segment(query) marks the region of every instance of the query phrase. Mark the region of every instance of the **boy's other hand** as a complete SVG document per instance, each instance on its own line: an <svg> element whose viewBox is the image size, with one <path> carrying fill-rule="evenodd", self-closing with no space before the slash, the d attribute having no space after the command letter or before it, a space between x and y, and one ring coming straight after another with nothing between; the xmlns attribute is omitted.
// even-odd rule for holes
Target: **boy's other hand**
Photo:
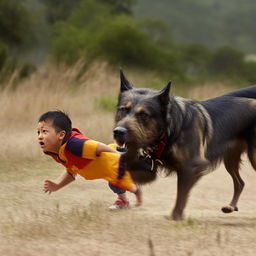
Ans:
<svg viewBox="0 0 256 256"><path fill-rule="evenodd" d="M44 182L43 191L46 193L52 194L50 193L53 192L59 189L58 183L57 185L55 182L49 180L45 180Z"/></svg>

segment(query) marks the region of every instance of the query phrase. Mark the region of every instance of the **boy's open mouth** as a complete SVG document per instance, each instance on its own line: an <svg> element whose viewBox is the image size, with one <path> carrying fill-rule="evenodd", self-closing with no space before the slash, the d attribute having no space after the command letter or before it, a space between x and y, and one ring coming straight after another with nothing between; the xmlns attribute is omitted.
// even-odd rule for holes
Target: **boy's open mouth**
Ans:
<svg viewBox="0 0 256 256"><path fill-rule="evenodd" d="M38 143L42 146L44 146L44 142L43 143L42 141Z"/></svg>

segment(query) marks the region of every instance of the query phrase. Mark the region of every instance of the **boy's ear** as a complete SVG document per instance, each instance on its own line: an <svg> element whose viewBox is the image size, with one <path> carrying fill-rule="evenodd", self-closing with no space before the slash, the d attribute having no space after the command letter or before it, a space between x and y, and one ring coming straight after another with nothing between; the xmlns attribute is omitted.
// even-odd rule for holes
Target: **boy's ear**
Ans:
<svg viewBox="0 0 256 256"><path fill-rule="evenodd" d="M67 133L63 130L59 132L59 137L62 141L63 140L66 134Z"/></svg>

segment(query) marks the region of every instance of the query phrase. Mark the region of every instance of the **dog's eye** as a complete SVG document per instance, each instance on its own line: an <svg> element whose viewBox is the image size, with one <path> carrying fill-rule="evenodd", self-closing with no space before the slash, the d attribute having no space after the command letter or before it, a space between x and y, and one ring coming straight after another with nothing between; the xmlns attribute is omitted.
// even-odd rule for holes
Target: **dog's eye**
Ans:
<svg viewBox="0 0 256 256"><path fill-rule="evenodd" d="M120 107L119 110L122 114L126 114L129 113L130 109L131 108L124 107Z"/></svg>
<svg viewBox="0 0 256 256"><path fill-rule="evenodd" d="M142 112L137 113L137 116L142 119L145 120L146 120L150 117L149 116L146 112L142 111Z"/></svg>

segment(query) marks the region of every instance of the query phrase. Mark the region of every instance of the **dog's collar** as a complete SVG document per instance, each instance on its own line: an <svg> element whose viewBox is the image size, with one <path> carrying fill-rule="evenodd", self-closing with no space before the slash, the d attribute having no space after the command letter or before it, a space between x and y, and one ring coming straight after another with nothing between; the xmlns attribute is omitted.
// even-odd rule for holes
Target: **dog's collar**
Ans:
<svg viewBox="0 0 256 256"><path fill-rule="evenodd" d="M147 149L142 151L142 155L151 159L152 161L152 165L151 170L155 169L154 168L155 162L157 162L163 165L163 162L161 160L163 152L167 143L168 137L167 135L163 135L162 137L161 135L160 141L157 146L149 147Z"/></svg>
<svg viewBox="0 0 256 256"><path fill-rule="evenodd" d="M167 141L167 136L165 135L163 135L160 140L159 144L154 148L152 153L153 153L155 159L156 159L160 160L162 156L162 154L165 148Z"/></svg>

